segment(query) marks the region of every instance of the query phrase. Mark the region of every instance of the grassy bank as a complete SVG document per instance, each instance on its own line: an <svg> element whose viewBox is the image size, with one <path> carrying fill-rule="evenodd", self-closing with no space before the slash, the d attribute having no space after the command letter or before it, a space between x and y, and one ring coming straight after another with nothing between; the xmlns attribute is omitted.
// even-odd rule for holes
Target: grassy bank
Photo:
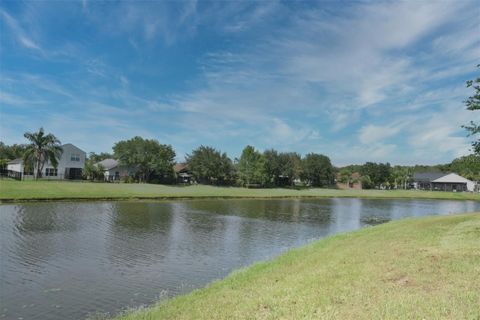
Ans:
<svg viewBox="0 0 480 320"><path fill-rule="evenodd" d="M338 235L289 252L270 262L260 263L245 270L236 272L223 280L215 282L206 288L170 300L159 305L122 316L116 320L163 319L480 319L480 213L462 215L435 217L397 221L351 233Z"/></svg>
<svg viewBox="0 0 480 320"><path fill-rule="evenodd" d="M149 184L124 184L77 182L33 181L0 180L0 201L51 200L90 199L158 199L193 198L254 198L297 197L347 197L370 198L415 198L438 199L480 200L480 194L464 193L399 190L352 190L318 189L295 190L289 189L250 189L230 187L196 186L190 186L186 187Z"/></svg>

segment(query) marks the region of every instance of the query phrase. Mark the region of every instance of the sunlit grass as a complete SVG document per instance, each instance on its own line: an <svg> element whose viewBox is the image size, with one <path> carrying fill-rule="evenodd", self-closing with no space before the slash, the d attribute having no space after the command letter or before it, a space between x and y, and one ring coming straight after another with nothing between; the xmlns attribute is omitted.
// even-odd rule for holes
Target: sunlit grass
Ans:
<svg viewBox="0 0 480 320"><path fill-rule="evenodd" d="M257 197L261 198L280 197L348 197L371 198L419 198L442 199L461 199L480 200L480 194L467 193L439 192L404 190L360 190L312 189L298 190L277 188L267 189L252 189L229 187L218 187L198 185L194 186L171 186L151 184L97 183L84 182L46 181L22 181L0 180L0 200L31 200L38 199L42 200L57 199L108 199L179 198L217 197L221 198L238 197Z"/></svg>
<svg viewBox="0 0 480 320"><path fill-rule="evenodd" d="M480 213L472 214L401 220L325 239L299 249L292 250L270 262L259 263L245 270L235 272L225 279L214 283L205 288L167 301L153 307L125 314L117 318L122 320L157 319L480 319Z"/></svg>

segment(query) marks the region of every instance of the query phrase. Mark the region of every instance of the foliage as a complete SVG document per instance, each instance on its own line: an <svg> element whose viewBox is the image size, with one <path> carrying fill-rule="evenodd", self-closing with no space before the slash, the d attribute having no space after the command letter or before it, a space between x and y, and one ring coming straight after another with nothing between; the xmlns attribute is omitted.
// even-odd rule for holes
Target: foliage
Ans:
<svg viewBox="0 0 480 320"><path fill-rule="evenodd" d="M90 152L88 157L92 162L93 163L97 163L106 159L110 159L113 158L113 155L109 153L105 152L102 152L98 154L93 152Z"/></svg>
<svg viewBox="0 0 480 320"><path fill-rule="evenodd" d="M370 180L373 187L379 187L384 184L388 182L391 174L391 167L389 163L379 163L367 162L361 167L360 173L364 176L369 176ZM367 187L364 185L365 189Z"/></svg>
<svg viewBox="0 0 480 320"><path fill-rule="evenodd" d="M474 111L480 110L480 77L478 77L474 80L470 80L466 82L467 88L472 87L474 91L474 93L464 101L467 110ZM480 123L476 123L472 120L469 125L463 126L469 133L470 136L474 137L480 134ZM472 144L473 150L476 154L480 155L480 138L473 141ZM476 66L480 69L480 64Z"/></svg>
<svg viewBox="0 0 480 320"><path fill-rule="evenodd" d="M400 188L407 189L408 186L412 180L413 176L413 169L412 167L404 166L394 166L391 171L389 182L396 189Z"/></svg>
<svg viewBox="0 0 480 320"><path fill-rule="evenodd" d="M280 175L281 180L278 185L279 186L284 184L293 185L295 180L299 178L303 172L303 168L301 156L297 153L293 152L286 153L279 153L280 165L280 171L281 177Z"/></svg>
<svg viewBox="0 0 480 320"><path fill-rule="evenodd" d="M278 186L293 185L295 180L295 179L299 178L302 171L302 165L301 156L298 154L293 152L283 153L279 153L273 149L269 149L271 150L266 150L263 154L265 161L265 170L267 178L267 184L271 186Z"/></svg>
<svg viewBox="0 0 480 320"><path fill-rule="evenodd" d="M471 154L473 155L464 156L456 159L451 162L450 166L450 170L468 179L475 181L480 181L480 155L476 154Z"/></svg>
<svg viewBox="0 0 480 320"><path fill-rule="evenodd" d="M84 179L89 180L94 180L100 181L104 179L104 169L102 165L98 164L96 165L94 160L90 159L88 159L85 163L84 170L83 168L82 174Z"/></svg>
<svg viewBox="0 0 480 320"><path fill-rule="evenodd" d="M274 186L278 185L278 178L281 174L281 168L280 159L279 155L277 151L273 149L269 149L269 150L264 151L263 156L265 160L265 172L267 179L267 184L270 186Z"/></svg>
<svg viewBox="0 0 480 320"><path fill-rule="evenodd" d="M173 168L175 161L175 153L173 149L170 145L160 144L157 140L151 139L145 139L137 136L129 140L120 141L116 143L113 148L115 158L118 159L121 164L130 167L135 168L139 178L141 181L146 182L153 180L153 179L161 181L170 181L174 175Z"/></svg>
<svg viewBox="0 0 480 320"><path fill-rule="evenodd" d="M372 181L370 177L367 175L361 177L362 188L365 189L373 189L375 186Z"/></svg>
<svg viewBox="0 0 480 320"><path fill-rule="evenodd" d="M9 146L4 143L0 141L0 159L11 160L23 157L23 155L25 151L27 146L24 144L14 144Z"/></svg>
<svg viewBox="0 0 480 320"><path fill-rule="evenodd" d="M206 146L201 146L194 150L193 150L191 154L186 156L186 161L189 169L191 170L197 181L204 183L221 185L224 184L230 184L233 180L235 175L233 163L226 153L222 153L214 148Z"/></svg>
<svg viewBox="0 0 480 320"><path fill-rule="evenodd" d="M353 175L353 171L351 169L347 168L342 168L339 172L338 177L339 175L339 182L343 183L349 188L351 183L353 183L358 182L351 176Z"/></svg>
<svg viewBox="0 0 480 320"><path fill-rule="evenodd" d="M334 169L329 158L324 155L312 153L308 153L305 157L302 162L303 166L303 171L301 174L302 179L312 186L316 187L320 187L329 185L333 183L334 177Z"/></svg>
<svg viewBox="0 0 480 320"><path fill-rule="evenodd" d="M240 158L237 165L238 175L239 180L241 185L245 186L260 185L264 185L268 182L268 178L265 165L266 161L265 157L259 152L255 150L253 146L246 146L243 150Z"/></svg>
<svg viewBox="0 0 480 320"><path fill-rule="evenodd" d="M55 169L58 165L58 161L63 151L59 140L52 134L45 134L44 129L40 128L38 132L25 132L24 137L30 141L25 150L23 157L23 161L25 165L32 163L36 179L40 178L42 174L43 168L46 162L49 162Z"/></svg>

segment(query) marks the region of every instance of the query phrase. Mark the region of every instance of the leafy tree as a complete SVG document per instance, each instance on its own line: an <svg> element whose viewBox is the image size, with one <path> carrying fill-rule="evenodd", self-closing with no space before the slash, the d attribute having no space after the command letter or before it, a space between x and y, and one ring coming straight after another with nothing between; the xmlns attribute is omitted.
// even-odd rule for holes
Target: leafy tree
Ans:
<svg viewBox="0 0 480 320"><path fill-rule="evenodd" d="M367 175L363 176L362 176L360 180L361 180L363 190L364 189L371 189L375 187L375 186L372 182L371 178Z"/></svg>
<svg viewBox="0 0 480 320"><path fill-rule="evenodd" d="M272 149L268 150L264 151L263 155L265 160L265 173L267 177L267 184L271 185L272 186L277 186L278 184L278 178L281 174L281 169L282 171L279 154L276 150Z"/></svg>
<svg viewBox="0 0 480 320"><path fill-rule="evenodd" d="M113 155L109 153L105 152L102 152L98 154L93 152L90 152L88 158L93 162L91 163L96 163L106 159L110 159L113 158Z"/></svg>
<svg viewBox="0 0 480 320"><path fill-rule="evenodd" d="M293 185L295 179L300 177L300 174L302 169L301 156L298 154L293 152L285 153L279 153L273 149L264 151L263 155L265 159L265 169L267 177L267 183L272 186Z"/></svg>
<svg viewBox="0 0 480 320"><path fill-rule="evenodd" d="M58 165L58 161L63 151L59 140L52 134L45 134L44 129L40 128L38 132L26 132L23 136L31 142L27 146L23 156L24 165L27 165L31 163L34 170L35 179L41 178L44 165L48 161L55 169Z"/></svg>
<svg viewBox="0 0 480 320"><path fill-rule="evenodd" d="M211 147L205 146L201 146L194 150L193 150L191 154L186 156L186 161L189 168L195 177L199 182L211 184L224 184L229 183L233 180L234 174L234 168L231 160L226 153L222 153Z"/></svg>
<svg viewBox="0 0 480 320"><path fill-rule="evenodd" d="M406 189L408 184L412 178L413 174L413 169L412 167L400 166L395 166L391 169L390 180L390 184L394 186L395 189L400 188Z"/></svg>
<svg viewBox="0 0 480 320"><path fill-rule="evenodd" d="M474 80L470 80L466 82L466 87L473 87L474 91L473 95L467 98L464 102L468 110L475 111L480 109L480 76ZM472 120L469 125L463 126L469 132L469 136L476 137L474 136L480 135L480 123L476 123ZM475 153L480 155L480 138L473 141L472 144L473 150ZM480 68L480 64L476 66Z"/></svg>
<svg viewBox="0 0 480 320"><path fill-rule="evenodd" d="M339 182L343 183L348 187L346 188L350 188L350 183L352 183L352 177L353 171L348 168L342 168L339 173Z"/></svg>
<svg viewBox="0 0 480 320"><path fill-rule="evenodd" d="M0 141L0 159L8 160L12 160L14 159L23 157L23 155L26 149L26 145L24 144L14 144L9 146L4 143Z"/></svg>
<svg viewBox="0 0 480 320"><path fill-rule="evenodd" d="M466 178L471 180L476 181L480 180L480 155L472 154L473 155L464 156L453 160L450 166L450 170L457 173Z"/></svg>
<svg viewBox="0 0 480 320"><path fill-rule="evenodd" d="M82 174L84 179L91 180L103 180L104 178L104 169L102 165L100 164L96 164L96 162L91 159L88 159L85 163L84 170L83 168Z"/></svg>
<svg viewBox="0 0 480 320"><path fill-rule="evenodd" d="M302 162L303 166L302 179L311 185L317 187L325 186L333 183L334 177L334 169L329 158L324 155L312 153L306 155Z"/></svg>
<svg viewBox="0 0 480 320"><path fill-rule="evenodd" d="M280 174L279 185L284 184L293 185L296 178L300 178L302 171L302 161L301 157L298 153L292 152L287 153L279 153Z"/></svg>
<svg viewBox="0 0 480 320"><path fill-rule="evenodd" d="M158 179L161 181L169 181L174 175L173 169L175 156L175 152L170 145L160 144L157 140L151 139L145 139L137 136L129 140L120 141L116 143L113 148L115 157L123 165L135 168L138 176L142 182L146 182L153 181L153 179Z"/></svg>
<svg viewBox="0 0 480 320"><path fill-rule="evenodd" d="M391 175L391 167L389 163L380 163L366 162L362 167L360 171L363 176L369 176L371 182L376 188L383 184L387 183Z"/></svg>
<svg viewBox="0 0 480 320"><path fill-rule="evenodd" d="M264 156L260 152L256 151L254 147L250 146L246 146L243 150L240 158L237 165L238 171L238 177L241 184L245 186L256 185L263 185L267 182L268 178L265 166L266 161Z"/></svg>

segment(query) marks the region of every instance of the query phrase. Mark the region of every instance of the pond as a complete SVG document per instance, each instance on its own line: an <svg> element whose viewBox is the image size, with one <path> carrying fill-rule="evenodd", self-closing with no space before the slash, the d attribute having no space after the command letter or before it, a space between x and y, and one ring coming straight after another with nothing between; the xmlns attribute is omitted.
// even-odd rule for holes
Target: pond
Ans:
<svg viewBox="0 0 480 320"><path fill-rule="evenodd" d="M89 202L67 203L31 203L0 206L0 319L82 319L95 313L116 313L127 307L136 307L192 290L224 277L233 270L273 257L291 248L300 246L316 239L378 223L407 217L480 211L480 203L473 201L339 199L298 200L286 199L282 200L206 200L159 202Z"/></svg>

